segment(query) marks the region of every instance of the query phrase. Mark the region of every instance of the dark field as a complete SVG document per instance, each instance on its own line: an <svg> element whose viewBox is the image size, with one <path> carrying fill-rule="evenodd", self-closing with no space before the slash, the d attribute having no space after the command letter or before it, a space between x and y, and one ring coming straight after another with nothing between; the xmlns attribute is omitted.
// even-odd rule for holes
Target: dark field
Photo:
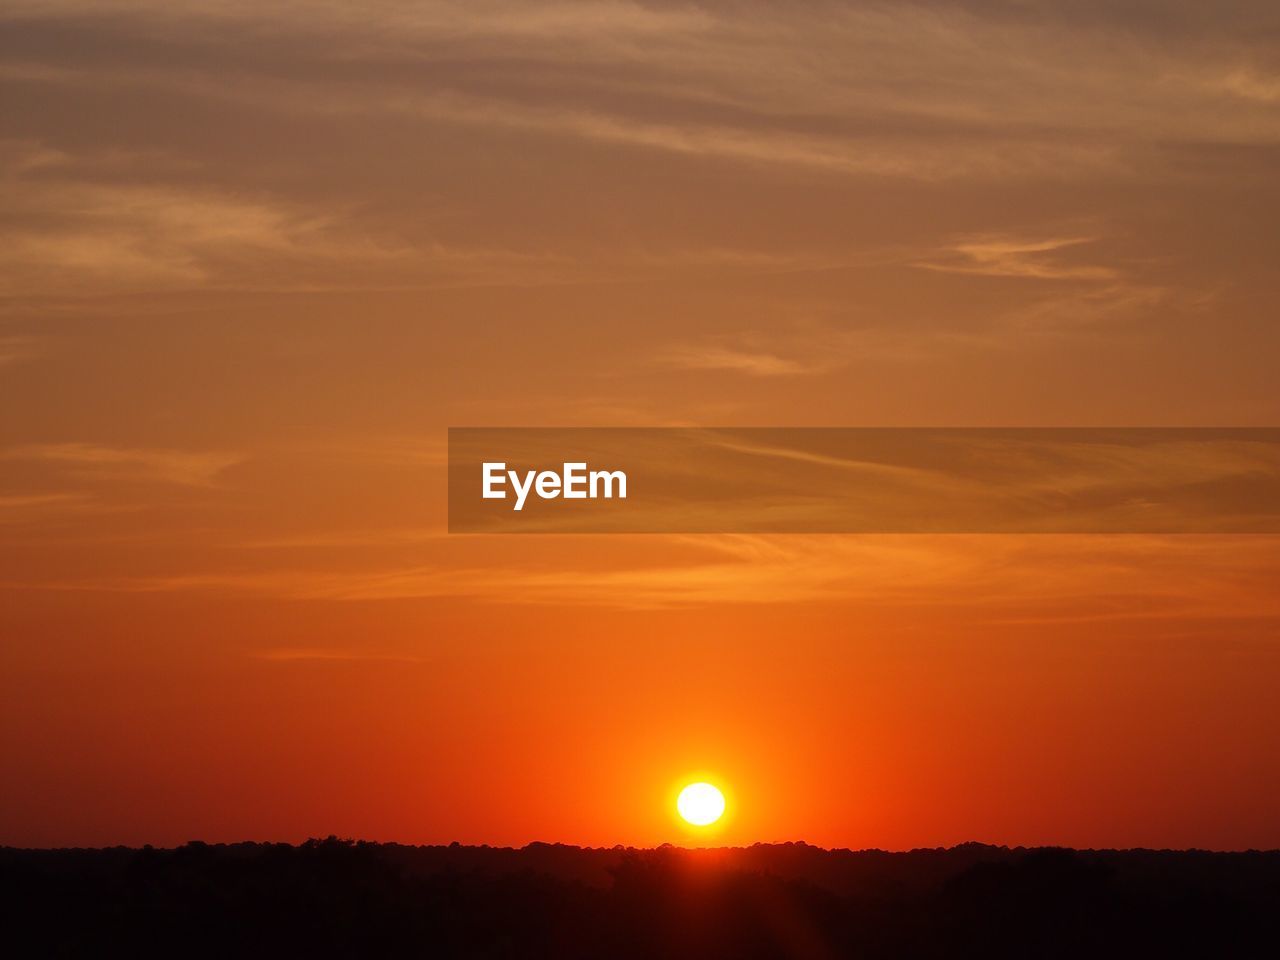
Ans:
<svg viewBox="0 0 1280 960"><path fill-rule="evenodd" d="M976 844L904 853L832 850L789 844L710 850L585 849L536 843L520 850L482 847L413 847L331 840L284 844L187 845L177 849L0 850L0 901L9 956L96 956L589 957L1272 957L1280 955L1280 854L1276 852L1119 851L1001 848Z"/></svg>

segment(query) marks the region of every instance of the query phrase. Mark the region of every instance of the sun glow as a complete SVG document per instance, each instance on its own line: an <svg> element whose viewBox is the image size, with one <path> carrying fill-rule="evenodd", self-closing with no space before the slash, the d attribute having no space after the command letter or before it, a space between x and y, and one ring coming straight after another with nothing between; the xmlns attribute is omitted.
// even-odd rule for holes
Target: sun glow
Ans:
<svg viewBox="0 0 1280 960"><path fill-rule="evenodd" d="M677 800L677 809L681 817L690 824L697 826L707 826L718 821L725 811L725 799L723 793L714 785L704 782L690 784L682 789Z"/></svg>

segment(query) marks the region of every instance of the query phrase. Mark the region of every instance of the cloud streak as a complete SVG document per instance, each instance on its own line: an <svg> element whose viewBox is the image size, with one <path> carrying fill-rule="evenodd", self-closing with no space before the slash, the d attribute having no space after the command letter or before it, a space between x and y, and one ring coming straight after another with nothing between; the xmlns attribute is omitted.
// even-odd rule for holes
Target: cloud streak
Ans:
<svg viewBox="0 0 1280 960"><path fill-rule="evenodd" d="M660 357L661 363L678 369L733 372L759 377L786 377L813 372L814 368L797 361L766 352L755 352L715 346L699 347L689 345L672 348Z"/></svg>
<svg viewBox="0 0 1280 960"><path fill-rule="evenodd" d="M796 4L783 15L774 7L713 4L556 3L533 11L521 3L368 5L357 18L337 4L210 5L141 3L113 6L113 28L127 35L195 48L180 72L167 63L108 59L76 82L157 82L156 70L192 94L255 97L266 103L285 96L295 109L411 112L435 121L509 127L696 156L869 175L942 179L971 176L1039 176L1125 167L1124 146L1165 141L1278 142L1280 124L1265 112L1273 83L1202 37L1203 24L1182 24L1171 14L1162 46L1146 43L1118 25L1046 12L1041 22L998 10L924 4ZM42 23L86 23L98 9L82 3L10 4L9 19L37 31ZM334 82L314 70L318 61L371 66L363 83ZM240 55L233 64L211 60L207 43L234 30ZM447 56L448 70L425 72L426 66ZM1251 36L1243 33L1231 39L1247 52Z"/></svg>
<svg viewBox="0 0 1280 960"><path fill-rule="evenodd" d="M1268 619L1280 617L1280 602L1264 586L1280 564L1280 537L1056 536L734 536L668 537L673 553L670 560L648 563L576 565L570 560L535 567L434 565L355 570L268 569L251 572L143 576L29 584L9 583L9 587L144 593L192 592L338 602L447 598L511 605L602 607L619 610L811 603L857 604L861 609L938 609L998 620L1019 616L1064 617L1089 609L1101 619L1205 617Z"/></svg>
<svg viewBox="0 0 1280 960"><path fill-rule="evenodd" d="M1032 239L1003 236L980 236L956 242L939 259L920 261L915 266L934 271L997 277L1015 277L1050 280L1111 280L1117 277L1117 269L1105 266L1064 262L1055 255L1097 241L1095 237L1079 237Z"/></svg>
<svg viewBox="0 0 1280 960"><path fill-rule="evenodd" d="M244 455L233 453L138 449L80 443L25 444L0 450L0 459L42 463L110 477L197 487L212 485L225 470L244 461Z"/></svg>

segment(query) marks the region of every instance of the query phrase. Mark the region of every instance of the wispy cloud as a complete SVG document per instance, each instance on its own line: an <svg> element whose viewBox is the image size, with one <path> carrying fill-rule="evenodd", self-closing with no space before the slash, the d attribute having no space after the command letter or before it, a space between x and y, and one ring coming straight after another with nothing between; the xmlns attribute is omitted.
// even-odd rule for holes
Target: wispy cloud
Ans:
<svg viewBox="0 0 1280 960"><path fill-rule="evenodd" d="M753 352L709 345L705 346L684 345L671 348L659 357L660 362L675 368L696 370L728 371L763 377L792 376L811 372L814 368L796 360L782 357L766 352Z"/></svg>
<svg viewBox="0 0 1280 960"><path fill-rule="evenodd" d="M1044 536L737 536L666 537L671 559L644 563L562 562L520 566L442 564L339 571L291 570L124 577L29 584L9 583L9 587L130 592L213 592L336 602L448 598L517 605L589 606L622 609L808 603L856 604L861 608L944 608L994 620L1021 615L1096 611L1099 617L1280 617L1280 600L1265 587L1280 564L1280 537Z"/></svg>
<svg viewBox="0 0 1280 960"><path fill-rule="evenodd" d="M339 531L256 538L236 543L239 548L257 550L301 550L364 547L385 547L389 546L437 543L447 539L449 533L437 528L408 528L399 527L373 530Z"/></svg>
<svg viewBox="0 0 1280 960"><path fill-rule="evenodd" d="M1012 277L1057 280L1109 280L1117 277L1117 270L1112 267L1094 264L1066 262L1057 255L1070 249L1095 242L1097 237L1058 237L1035 239L996 235L987 235L960 240L940 252L936 258L918 261L913 265L925 269L944 272L999 277Z"/></svg>
<svg viewBox="0 0 1280 960"><path fill-rule="evenodd" d="M764 379L813 377L836 373L857 362L878 361L912 364L970 351L991 349L1008 330L998 330L994 323L964 331L927 325L914 329L898 324L860 319L856 324L811 320L795 323L780 323L772 329L749 330L730 335L713 335L666 345L657 351L652 362L674 369L697 371L720 371Z"/></svg>
<svg viewBox="0 0 1280 960"><path fill-rule="evenodd" d="M1280 74L1266 75L1250 69L1240 68L1231 71L1218 82L1221 88L1244 99L1267 103L1280 102Z"/></svg>
<svg viewBox="0 0 1280 960"><path fill-rule="evenodd" d="M356 14L339 4L178 4L147 1L113 5L114 29L202 48L233 31L240 54L232 64L191 56L180 69L172 61L108 60L77 82L157 84L203 96L256 98L264 105L286 98L307 112L413 113L432 121L516 129L714 159L848 174L945 180L961 177L1057 177L1134 168L1130 147L1162 142L1275 142L1280 126L1258 108L1269 102L1271 83L1203 39L1196 27L1173 18L1158 48L1122 29L1106 30L1107 15L1022 17L996 7L982 10L930 4L799 4L782 10L721 4L555 3L532 8L519 2L367 4ZM7 17L33 25L101 18L97 6L80 2L8 4ZM317 68L335 61L351 66L391 63L358 85L326 79ZM446 53L450 69L423 72ZM49 64L22 64L33 80ZM1249 33L1235 32L1236 46L1248 50Z"/></svg>
<svg viewBox="0 0 1280 960"><path fill-rule="evenodd" d="M95 472L121 478L194 486L209 486L226 469L243 461L245 456L235 453L139 449L79 443L57 443L53 444L29 444L0 450L0 459L15 461L30 461L64 466L71 469Z"/></svg>
<svg viewBox="0 0 1280 960"><path fill-rule="evenodd" d="M192 171L168 169L177 161L152 157L136 159L163 165L146 184L121 178L131 159L108 151L77 155L46 147L38 141L0 140L0 199L10 214L0 232L0 296L107 294L203 289L306 290L455 286L563 282L568 275L566 259L553 253L431 241L408 242L352 222L331 204L304 204L262 191L252 195L218 186L188 182ZM22 344L0 341L0 364L8 347L16 351Z"/></svg>
<svg viewBox="0 0 1280 960"><path fill-rule="evenodd" d="M576 42L585 37L649 38L705 28L713 22L710 14L696 8L662 8L621 0L561 0L530 6L503 0L469 0L463 11L456 3L433 0L407 5L387 0L372 0L362 13L339 3L313 3L306 0L284 0L266 7L244 0L228 0L215 4L181 0L166 3L159 0L117 0L112 11L122 17L139 17L169 28L186 22L214 26L224 23L252 23L277 30L303 30L308 22L320 30L354 30L364 34L490 38L526 38ZM101 8L90 0L15 0L6 7L8 20L73 18L98 15Z"/></svg>
<svg viewBox="0 0 1280 960"><path fill-rule="evenodd" d="M1150 283L1120 281L1113 283L1092 284L1058 295L1038 298L1003 311L996 319L1009 334L1059 334L1087 330L1093 327L1136 322L1150 316L1153 310L1169 301L1174 291L1167 286ZM1183 307L1197 308L1204 298L1184 290L1180 302Z"/></svg>
<svg viewBox="0 0 1280 960"><path fill-rule="evenodd" d="M20 155L0 181L0 196L11 214L0 233L0 293L11 296L47 293L70 294L184 289L237 282L241 285L271 285L268 278L257 275L255 264L265 257L312 265L349 258L362 263L396 256L395 251L381 250L360 239L339 239L331 219L264 199L252 199L209 188L93 182L74 169L50 177L43 166L38 179L23 174L32 169L29 152Z"/></svg>

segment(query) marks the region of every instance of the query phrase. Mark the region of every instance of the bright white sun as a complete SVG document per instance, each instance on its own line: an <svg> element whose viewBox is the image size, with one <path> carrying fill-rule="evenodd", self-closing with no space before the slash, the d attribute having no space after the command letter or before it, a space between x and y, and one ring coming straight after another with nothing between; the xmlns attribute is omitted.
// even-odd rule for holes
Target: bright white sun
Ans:
<svg viewBox="0 0 1280 960"><path fill-rule="evenodd" d="M721 791L711 783L697 782L684 787L677 800L677 809L681 817L690 824L697 826L706 826L715 822L723 815L725 808L725 798Z"/></svg>

